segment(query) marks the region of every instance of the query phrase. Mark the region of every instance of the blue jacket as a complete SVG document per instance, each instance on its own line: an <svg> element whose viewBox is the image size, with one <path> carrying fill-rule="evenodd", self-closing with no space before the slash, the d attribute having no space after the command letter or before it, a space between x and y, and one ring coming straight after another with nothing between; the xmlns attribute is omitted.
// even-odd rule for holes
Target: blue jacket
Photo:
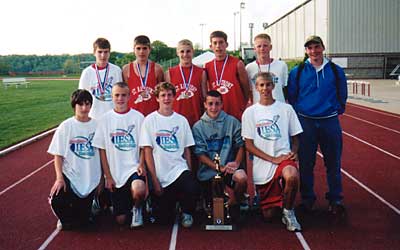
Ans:
<svg viewBox="0 0 400 250"><path fill-rule="evenodd" d="M344 113L344 105L347 99L347 81L343 69L337 65L336 66L338 73L338 79L335 79L334 73L330 65L328 60L324 58L323 66L317 71L311 63L307 60L302 71L298 83L296 78L299 67L297 66L290 72L288 82L288 100L298 114L305 117L314 118L326 118L335 116ZM336 87L336 80L339 84L338 93ZM338 97L339 95L340 103Z"/></svg>

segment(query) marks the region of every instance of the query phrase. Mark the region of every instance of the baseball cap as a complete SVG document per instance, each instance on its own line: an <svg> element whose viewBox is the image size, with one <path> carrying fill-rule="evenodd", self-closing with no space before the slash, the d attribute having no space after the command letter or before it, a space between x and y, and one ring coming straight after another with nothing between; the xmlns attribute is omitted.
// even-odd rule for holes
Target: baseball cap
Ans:
<svg viewBox="0 0 400 250"><path fill-rule="evenodd" d="M306 47L310 44L313 43L318 44L322 44L320 45L324 46L322 39L318 36L314 35L310 36L306 39L305 45L304 43L304 47Z"/></svg>

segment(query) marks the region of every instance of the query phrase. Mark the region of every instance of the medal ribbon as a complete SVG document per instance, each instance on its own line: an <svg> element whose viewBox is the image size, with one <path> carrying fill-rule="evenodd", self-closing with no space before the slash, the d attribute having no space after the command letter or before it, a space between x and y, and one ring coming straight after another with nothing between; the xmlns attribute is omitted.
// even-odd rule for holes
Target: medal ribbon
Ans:
<svg viewBox="0 0 400 250"><path fill-rule="evenodd" d="M103 81L101 79L97 64L95 64L95 68L98 84L98 88L100 89L100 93L103 94L104 94L106 85L106 82L108 78L109 70L109 65L107 62L106 70Z"/></svg>
<svg viewBox="0 0 400 250"><path fill-rule="evenodd" d="M228 57L230 56L227 55L224 60L224 61L220 77L218 77L218 74L216 66L216 59L214 59L214 67L216 78L216 82L218 86L220 86L220 82L221 83L224 72L225 67L228 60Z"/></svg>
<svg viewBox="0 0 400 250"><path fill-rule="evenodd" d="M143 78L142 75L139 64L137 63L136 62L136 66L140 76L141 84L144 90L146 89L147 82L148 76L149 65L149 61L147 61L146 66L145 72L145 76Z"/></svg>
<svg viewBox="0 0 400 250"><path fill-rule="evenodd" d="M257 59L256 62L258 67L258 71L259 73L262 72L260 65L260 64ZM268 65L268 71L266 72L270 72L270 66L273 60L271 59L270 63Z"/></svg>
<svg viewBox="0 0 400 250"><path fill-rule="evenodd" d="M190 90L189 89L192 76L193 70L193 65L192 63L190 70L189 78L187 82L186 81L186 77L185 79L184 73L182 69L182 67L180 64L179 67L181 75L185 88L186 91Z"/></svg>

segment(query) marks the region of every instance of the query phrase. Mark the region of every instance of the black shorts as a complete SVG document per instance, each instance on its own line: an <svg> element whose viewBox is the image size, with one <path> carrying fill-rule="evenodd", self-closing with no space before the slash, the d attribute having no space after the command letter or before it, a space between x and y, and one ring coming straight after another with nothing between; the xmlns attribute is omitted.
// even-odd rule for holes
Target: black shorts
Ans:
<svg viewBox="0 0 400 250"><path fill-rule="evenodd" d="M133 181L137 180L141 180L145 182L145 177L143 176L139 176L136 171L135 173L131 175L123 186L119 188L117 188L112 192L111 193L111 199L113 207L114 215L119 216L117 215L129 214L133 206L133 200L131 192L131 185Z"/></svg>

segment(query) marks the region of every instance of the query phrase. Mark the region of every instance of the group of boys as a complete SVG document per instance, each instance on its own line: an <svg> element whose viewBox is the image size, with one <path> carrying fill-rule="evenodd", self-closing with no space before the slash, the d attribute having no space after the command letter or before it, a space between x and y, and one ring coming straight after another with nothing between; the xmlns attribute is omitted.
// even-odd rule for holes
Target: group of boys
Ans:
<svg viewBox="0 0 400 250"><path fill-rule="evenodd" d="M129 222L132 228L143 226L143 204L150 190L153 214L159 223L174 222L177 200L182 210L181 223L183 227L191 227L197 200L201 192L205 198L210 196L211 181L217 173L216 154L220 156L220 168L225 184L233 190L228 202L233 214L237 214L241 202L245 199L248 183L245 164L245 150L250 154L253 180L255 185L263 217L269 221L278 214L289 231L300 231L301 227L294 214L294 205L300 179L297 162L299 148L301 171L303 158L309 160L314 153L314 161L308 162L307 176L301 175L301 188L304 207L312 211L315 198L313 187L313 173L316 145L320 144L324 155L335 155L324 161L328 168L329 192L327 196L333 209L343 208L341 195L340 164L341 141L337 143L336 153L329 152L334 146L323 148L318 133L312 145L302 151L303 143L309 143L308 139L302 136L303 129L310 134L323 127L322 123L329 123L326 138L338 123L331 120L344 111L342 106L337 106L338 95L345 104L347 95L341 87L337 90L338 83L345 79L343 71L338 67L341 78L330 80L330 89L319 88L320 71L332 70L323 57L324 45L319 37L314 36L307 39L305 47L311 59L302 66L304 73L290 73L288 93L290 105L286 103L283 89L287 84L288 69L284 62L270 58L271 40L267 34L256 35L254 42L257 60L245 67L242 61L227 54L227 35L220 30L210 34L210 46L216 57L204 65L204 69L192 63L194 51L192 43L185 39L178 43L177 54L181 63L164 73L160 65L149 60L151 46L148 36L139 36L134 39L133 49L136 59L121 69L108 62L111 46L105 38L98 38L93 44L96 63L83 70L78 89L71 95L71 104L76 115L61 123L54 136L48 151L55 156L56 180L50 192L51 207L59 219L58 226L64 230L86 225L90 222L93 201L99 194L103 186L110 191L113 210L117 223L122 224ZM318 106L308 107L310 95L318 96L322 92L335 106L327 104L328 114ZM308 86L312 69L317 76L316 86ZM331 171L339 166L339 176ZM310 128L304 129L304 122L308 122ZM336 156L334 166L329 161ZM303 193L303 179L306 187Z"/></svg>

